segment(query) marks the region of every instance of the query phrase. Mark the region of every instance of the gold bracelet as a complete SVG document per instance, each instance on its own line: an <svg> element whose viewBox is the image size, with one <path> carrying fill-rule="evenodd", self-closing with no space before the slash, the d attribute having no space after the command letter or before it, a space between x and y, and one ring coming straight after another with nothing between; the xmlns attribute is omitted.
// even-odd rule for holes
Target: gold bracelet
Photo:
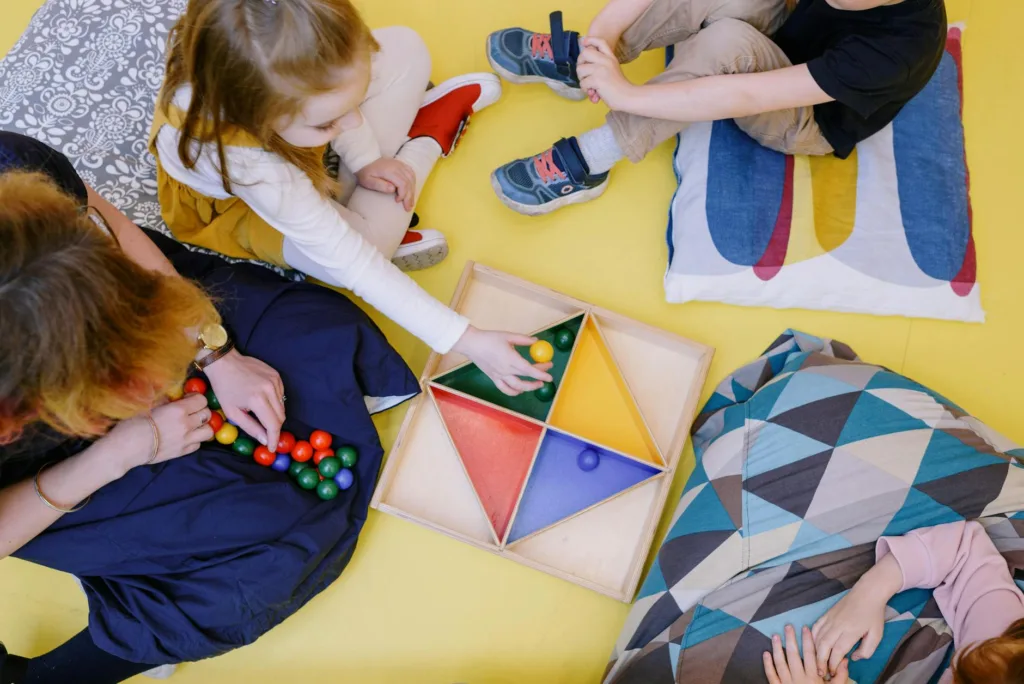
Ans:
<svg viewBox="0 0 1024 684"><path fill-rule="evenodd" d="M161 439L159 429L154 419L152 417L150 412L142 415L148 422L153 435L153 446L150 458L142 465L149 465L153 463L158 456L161 443Z"/></svg>
<svg viewBox="0 0 1024 684"><path fill-rule="evenodd" d="M83 509L91 500L91 496L86 498L83 502L72 508L68 509L61 508L49 500L41 491L39 479L41 475L50 465L48 464L41 468L33 480L35 493L41 502L53 511L63 514L68 514L77 512Z"/></svg>

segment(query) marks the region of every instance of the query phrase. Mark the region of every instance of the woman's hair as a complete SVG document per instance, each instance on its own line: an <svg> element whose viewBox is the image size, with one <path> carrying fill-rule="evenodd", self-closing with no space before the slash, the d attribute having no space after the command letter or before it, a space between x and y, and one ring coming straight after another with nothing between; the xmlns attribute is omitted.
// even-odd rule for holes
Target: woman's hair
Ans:
<svg viewBox="0 0 1024 684"><path fill-rule="evenodd" d="M197 346L185 331L219 319L213 305L198 287L182 278L150 271L132 261L80 208L79 204L43 174L14 171L0 174L0 360L0 444L14 442L29 424L41 422L64 434L85 437L102 435L113 423L148 410L156 398L184 378Z"/></svg>
<svg viewBox="0 0 1024 684"><path fill-rule="evenodd" d="M972 646L956 655L952 664L954 684L1019 684L1024 681L1024 618L1012 624L1001 636L993 638Z"/></svg>
<svg viewBox="0 0 1024 684"><path fill-rule="evenodd" d="M305 98L337 88L338 72L380 48L350 0L190 0L186 11L171 32L165 85L158 105L167 112L179 87L187 84L192 86L192 99L181 130L178 152L185 167L193 169L202 150L194 148L193 141L215 144L225 191L230 192L231 181L226 163L223 135L234 127L252 135L266 148L302 170L322 193L328 194L334 186L323 165L323 148L298 148L287 143L272 130L275 121L298 114Z"/></svg>

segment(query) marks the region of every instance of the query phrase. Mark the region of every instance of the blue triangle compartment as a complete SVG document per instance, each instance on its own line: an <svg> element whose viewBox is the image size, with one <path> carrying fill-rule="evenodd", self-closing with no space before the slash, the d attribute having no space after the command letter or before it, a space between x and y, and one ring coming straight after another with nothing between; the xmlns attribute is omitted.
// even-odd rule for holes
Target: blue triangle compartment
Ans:
<svg viewBox="0 0 1024 684"><path fill-rule="evenodd" d="M512 543L580 512L659 474L660 470L597 447L575 437L548 429L540 447L509 535L508 542ZM581 469L576 459L584 449L594 449L601 458L597 467L589 471Z"/></svg>

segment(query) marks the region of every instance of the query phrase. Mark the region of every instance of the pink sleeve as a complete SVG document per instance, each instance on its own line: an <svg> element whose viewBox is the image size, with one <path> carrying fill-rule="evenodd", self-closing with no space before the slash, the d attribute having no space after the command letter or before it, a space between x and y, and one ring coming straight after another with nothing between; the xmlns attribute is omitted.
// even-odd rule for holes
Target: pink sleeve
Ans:
<svg viewBox="0 0 1024 684"><path fill-rule="evenodd" d="M955 642L959 645L983 640L1000 634L1013 622L1024 617L1024 596L1011 577L1007 564L979 523L961 521L913 531L901 537L882 537L876 544L876 561L891 554L896 560L903 574L903 590L914 588L935 589L934 596L944 617L953 630Z"/></svg>

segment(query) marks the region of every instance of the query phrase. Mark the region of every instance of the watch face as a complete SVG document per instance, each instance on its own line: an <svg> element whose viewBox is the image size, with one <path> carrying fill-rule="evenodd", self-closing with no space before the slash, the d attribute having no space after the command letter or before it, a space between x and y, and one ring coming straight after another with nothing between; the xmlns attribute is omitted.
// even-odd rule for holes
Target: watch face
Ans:
<svg viewBox="0 0 1024 684"><path fill-rule="evenodd" d="M201 332L200 337L205 347L212 349L218 349L224 346L228 341L228 336L226 330L220 324L209 324L204 326Z"/></svg>

